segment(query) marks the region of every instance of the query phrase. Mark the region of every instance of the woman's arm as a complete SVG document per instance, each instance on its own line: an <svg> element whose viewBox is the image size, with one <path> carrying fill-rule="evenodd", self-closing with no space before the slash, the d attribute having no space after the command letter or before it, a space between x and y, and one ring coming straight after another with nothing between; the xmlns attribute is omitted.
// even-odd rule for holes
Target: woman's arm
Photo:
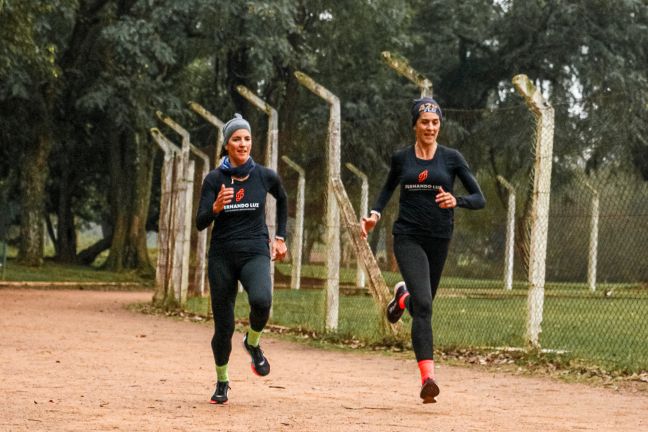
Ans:
<svg viewBox="0 0 648 432"><path fill-rule="evenodd" d="M391 160L390 170L385 182L371 210L380 214L386 206L399 182L400 172L400 164L396 154L393 154Z"/></svg>
<svg viewBox="0 0 648 432"><path fill-rule="evenodd" d="M213 176L209 173L204 179L201 190L201 194L196 216L196 226L199 231L203 230L211 224L215 217L213 210L213 205L216 199L216 187Z"/></svg>
<svg viewBox="0 0 648 432"><path fill-rule="evenodd" d="M267 178L263 180L267 184L272 185L269 189L270 194L276 198L276 218L277 226L275 236L271 241L271 256L272 260L281 260L287 255L287 247L285 242L288 213L287 204L287 195L283 187L281 179L277 173L270 169L266 169Z"/></svg>
<svg viewBox="0 0 648 432"><path fill-rule="evenodd" d="M373 230L380 218L381 213L387 204L399 182L400 172L400 164L395 153L391 159L390 170L382 189L371 210L371 216L362 215L360 223L360 233L361 237L366 239L369 232Z"/></svg>
<svg viewBox="0 0 648 432"><path fill-rule="evenodd" d="M288 203L287 196L280 177L275 171L268 169L267 171L268 175L267 184L271 185L269 192L276 200L276 219L277 223L276 236L280 237L285 240L287 230L288 208Z"/></svg>
<svg viewBox="0 0 648 432"><path fill-rule="evenodd" d="M458 207L476 210L485 207L486 202L485 198L475 177L462 154L460 152L456 151L457 162L456 173L469 195L467 195L456 198Z"/></svg>

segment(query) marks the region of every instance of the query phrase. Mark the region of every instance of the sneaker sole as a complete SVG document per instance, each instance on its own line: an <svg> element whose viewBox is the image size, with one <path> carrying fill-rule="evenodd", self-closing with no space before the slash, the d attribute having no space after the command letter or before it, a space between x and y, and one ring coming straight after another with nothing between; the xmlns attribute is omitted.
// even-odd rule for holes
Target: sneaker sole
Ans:
<svg viewBox="0 0 648 432"><path fill-rule="evenodd" d="M258 376L261 377L267 376L269 373L269 372L264 375L261 374L256 370L253 362L252 361L250 365L253 373Z"/></svg>
<svg viewBox="0 0 648 432"><path fill-rule="evenodd" d="M421 391L420 396L423 400L423 404L433 403L437 402L435 398L440 394L440 390L437 384L433 381L429 381L422 387Z"/></svg>
<svg viewBox="0 0 648 432"><path fill-rule="evenodd" d="M228 400L222 401L217 401L210 399L209 403L215 405L222 405L227 404Z"/></svg>
<svg viewBox="0 0 648 432"><path fill-rule="evenodd" d="M386 311L387 311L386 315L389 322L393 324L397 323L401 318L404 313L404 310L402 310L393 317L390 317L389 311L391 307L396 307L396 300L392 299L388 305Z"/></svg>
<svg viewBox="0 0 648 432"><path fill-rule="evenodd" d="M401 319L403 314L405 310L400 308L397 304L396 296L398 291L398 286L406 286L404 282L398 282L394 287L394 297L388 304L386 309L386 313L388 321L393 324L397 323ZM390 317L389 312L390 308L395 308L398 307L398 311L394 317Z"/></svg>
<svg viewBox="0 0 648 432"><path fill-rule="evenodd" d="M254 365L254 361L252 356L247 349L247 347L245 341L246 341L244 338L243 342L243 346L245 350L245 352L247 352L251 359L251 363L250 364L252 372L256 375L260 377L263 377L269 375L270 371L269 371L265 374L260 374L256 369Z"/></svg>

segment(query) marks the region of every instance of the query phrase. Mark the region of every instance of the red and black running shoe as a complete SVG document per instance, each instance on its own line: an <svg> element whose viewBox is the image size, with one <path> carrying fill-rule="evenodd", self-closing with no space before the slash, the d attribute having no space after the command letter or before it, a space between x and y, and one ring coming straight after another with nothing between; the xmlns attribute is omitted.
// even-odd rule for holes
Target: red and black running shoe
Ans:
<svg viewBox="0 0 648 432"><path fill-rule="evenodd" d="M260 346L255 347L248 345L247 340L247 333L243 340L243 344L246 350L250 356L252 361L251 363L252 369L254 373L260 376L267 376L270 372L270 365L267 359L264 355L262 350L261 350Z"/></svg>
<svg viewBox="0 0 648 432"><path fill-rule="evenodd" d="M225 404L228 400L228 390L230 389L228 381L217 381L216 387L215 391L210 400L210 404Z"/></svg>
<svg viewBox="0 0 648 432"><path fill-rule="evenodd" d="M400 307L400 300L404 295L408 294L405 283L402 281L397 283L394 287L394 297L389 303L386 310L387 314L388 321L391 323L395 323L399 321L403 314L405 309Z"/></svg>
<svg viewBox="0 0 648 432"><path fill-rule="evenodd" d="M439 396L440 390L434 379L430 378L426 378L421 388L420 396L423 400L424 404L432 403L436 403L436 396Z"/></svg>

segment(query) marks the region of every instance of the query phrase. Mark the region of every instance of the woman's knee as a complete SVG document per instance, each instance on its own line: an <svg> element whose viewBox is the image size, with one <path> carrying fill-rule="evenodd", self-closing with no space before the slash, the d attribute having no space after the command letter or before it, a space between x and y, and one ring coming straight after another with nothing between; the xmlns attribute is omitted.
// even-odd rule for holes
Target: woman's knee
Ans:
<svg viewBox="0 0 648 432"><path fill-rule="evenodd" d="M261 296L259 297L250 297L249 302L250 308L260 313L269 312L271 308L272 302L271 296Z"/></svg>
<svg viewBox="0 0 648 432"><path fill-rule="evenodd" d="M410 295L410 303L411 315L415 317L422 317L424 318L431 317L432 311L432 298L426 296L422 298Z"/></svg>

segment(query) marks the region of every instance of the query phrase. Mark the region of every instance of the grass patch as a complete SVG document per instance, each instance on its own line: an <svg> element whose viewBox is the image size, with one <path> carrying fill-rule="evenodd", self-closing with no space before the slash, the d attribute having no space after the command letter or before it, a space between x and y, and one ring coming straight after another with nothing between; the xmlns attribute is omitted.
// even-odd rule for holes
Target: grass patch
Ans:
<svg viewBox="0 0 648 432"><path fill-rule="evenodd" d="M540 342L543 349L558 351L566 363L573 362L625 374L648 372L648 290L637 284L609 284L596 293L591 293L585 285L546 284L544 312ZM434 303L434 331L435 347L443 351L463 349L491 350L503 347L525 347L525 338L527 305L526 290L522 286L506 292L493 282L490 286L474 280L445 278ZM379 314L371 297L362 295L340 296L338 331L332 334L325 332L325 289L298 290L278 289L274 293L272 324L287 327L299 332L310 332L319 337L335 340L343 340L366 346L377 346L387 343L379 328ZM186 310L207 315L209 306L206 299L195 298L189 301ZM245 293L241 293L237 300L235 313L238 320L245 320L249 312ZM404 314L404 326L410 328L409 314ZM604 289L613 290L613 297L603 296ZM313 265L310 271L318 270Z"/></svg>
<svg viewBox="0 0 648 432"><path fill-rule="evenodd" d="M608 370L578 359L567 353L562 353L504 348L472 348L446 346L435 349L435 356L445 364L459 366L469 365L487 370L495 370L518 375L548 376L570 382L576 382L618 389L626 389L630 391L648 392L648 371L633 373L622 370ZM384 340L380 342L369 343L359 339L346 337L339 333L329 333L307 330L301 327L287 327L274 324L268 324L266 331L281 339L320 349L356 352L359 350L367 352L378 352L387 355L412 359L411 347L399 341ZM188 321L213 326L211 319L185 310L167 310L154 306L150 303L129 305L129 309L142 313L160 315L184 321ZM237 317L236 328L239 333L245 332L248 327L247 317ZM207 299L194 299L188 300L193 309L206 307Z"/></svg>
<svg viewBox="0 0 648 432"><path fill-rule="evenodd" d="M42 266L38 267L25 266L17 263L12 259L7 261L4 280L9 281L59 282L108 282L137 283L144 285L152 285L152 279L142 277L135 272L111 272L88 266L64 264L60 264L49 260L45 260Z"/></svg>
<svg viewBox="0 0 648 432"><path fill-rule="evenodd" d="M545 296L580 296L585 297L598 296L605 297L607 293L614 297L621 296L635 296L648 297L648 284L639 282L635 283L597 283L597 292L591 293L587 284L583 282L554 282L548 281L545 285ZM471 290L470 295L508 295L516 293L522 296L526 296L527 282L522 280L513 280L513 289L508 292L504 290L504 282L500 279L475 279L452 276L443 276L440 285L442 289L461 290ZM306 278L312 278L324 280L327 278L326 268L322 265L312 264L304 264L301 269L301 277ZM356 278L356 268L339 267L340 284L355 284ZM393 285L403 279L399 272L382 271L383 278L388 285ZM283 275L289 277L291 276L292 267L290 263L275 263L275 269Z"/></svg>

